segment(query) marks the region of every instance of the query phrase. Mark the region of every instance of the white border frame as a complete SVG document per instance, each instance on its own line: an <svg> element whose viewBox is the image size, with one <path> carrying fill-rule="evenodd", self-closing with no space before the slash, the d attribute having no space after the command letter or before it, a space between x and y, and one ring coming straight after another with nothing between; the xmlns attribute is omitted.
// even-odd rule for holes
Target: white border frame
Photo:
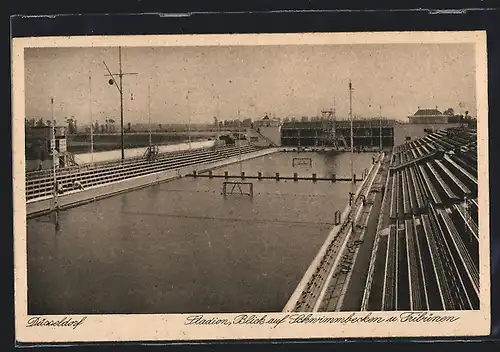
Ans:
<svg viewBox="0 0 500 352"><path fill-rule="evenodd" d="M15 313L16 340L20 342L71 342L183 340L270 339L324 338L415 337L488 335L490 331L490 258L489 212L488 134L486 31L458 32L394 32L338 33L269 34L233 35L166 35L144 36L94 36L14 38L12 42L13 94L12 111L14 207ZM27 327L27 322L31 317L27 315L27 277L26 226L24 122L25 109L24 82L24 49L32 47L122 47L244 45L290 45L395 44L399 43L474 43L476 56L476 79L478 138L479 219L480 239L480 311L432 312L433 315L452 316L459 317L456 321L448 323L406 323L402 322L380 323L349 322L344 324L289 324L289 317L276 327L272 325L185 325L187 315L180 314L164 315L105 315L67 316L78 321L86 317L82 324L75 329L67 327ZM311 313L313 317L342 317L355 316L359 318L371 313L365 312L350 313ZM232 319L239 314L203 314L205 318ZM373 312L372 316L388 317L393 316L399 317L402 312ZM267 319L272 317L281 318L287 314L278 312L267 315ZM65 316L42 316L47 319L61 320Z"/></svg>

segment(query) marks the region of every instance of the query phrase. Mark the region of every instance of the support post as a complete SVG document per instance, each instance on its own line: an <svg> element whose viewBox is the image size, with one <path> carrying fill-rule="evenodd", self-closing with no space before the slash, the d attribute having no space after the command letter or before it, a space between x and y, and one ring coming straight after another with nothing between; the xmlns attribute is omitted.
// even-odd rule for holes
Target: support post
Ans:
<svg viewBox="0 0 500 352"><path fill-rule="evenodd" d="M354 169L354 162L353 158L354 148L353 127L352 103L352 92L353 90L351 80L349 80L349 108L350 128L350 140L351 158L350 162L351 170L351 175L353 175L353 183L355 182Z"/></svg>
<svg viewBox="0 0 500 352"><path fill-rule="evenodd" d="M382 136L382 112L381 114L382 107L380 106L379 114L380 124L380 132L379 130L380 138L380 150L381 152L383 147Z"/></svg>
<svg viewBox="0 0 500 352"><path fill-rule="evenodd" d="M338 209L335 213L335 225L339 225L341 222L341 213Z"/></svg>
<svg viewBox="0 0 500 352"><path fill-rule="evenodd" d="M59 205L57 205L54 214L54 221L56 233L60 231L60 220L59 222L60 214L60 210Z"/></svg>
<svg viewBox="0 0 500 352"><path fill-rule="evenodd" d="M123 104L123 75L137 75L137 73L123 73L122 68L122 58L121 47L119 47L119 74L112 74L105 62L103 62L109 74L104 76L110 76L109 85L115 85L120 95L120 116L121 138L121 160L124 161L124 137ZM119 80L116 82L115 76L118 76Z"/></svg>
<svg viewBox="0 0 500 352"><path fill-rule="evenodd" d="M121 47L119 47L119 67L120 71L119 76L119 80L120 90L119 88L120 96L120 116L121 136L121 156L122 162L124 159L124 131L123 110L123 75L122 70L121 51Z"/></svg>
<svg viewBox="0 0 500 352"><path fill-rule="evenodd" d="M91 161L93 164L93 127L92 108L92 90L91 75L89 70L89 105L90 125L90 145Z"/></svg>
<svg viewBox="0 0 500 352"><path fill-rule="evenodd" d="M54 97L51 97L51 115L52 119L51 123L52 129L51 127L52 132L51 145L52 157L52 161L53 165L52 165L54 188L53 201L54 199L54 209L58 209L58 194L59 190L56 171L56 164L57 160L56 151L56 138L55 133L56 135L55 123L56 123L54 115Z"/></svg>

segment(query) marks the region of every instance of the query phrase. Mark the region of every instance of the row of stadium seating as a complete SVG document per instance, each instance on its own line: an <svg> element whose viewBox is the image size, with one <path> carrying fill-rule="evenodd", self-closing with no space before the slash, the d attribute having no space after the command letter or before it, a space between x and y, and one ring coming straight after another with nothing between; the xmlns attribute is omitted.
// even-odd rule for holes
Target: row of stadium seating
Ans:
<svg viewBox="0 0 500 352"><path fill-rule="evenodd" d="M386 207L381 213L389 212L388 222L378 230L378 244L374 249L374 261L368 299L368 310L428 310L477 309L479 300L479 257L477 155L477 146L473 134L458 129L437 132L410 143L394 147L391 163L391 172L387 180Z"/></svg>
<svg viewBox="0 0 500 352"><path fill-rule="evenodd" d="M60 170L56 175L58 183L61 185L62 190L71 190L76 180L83 188L106 184L135 177L147 175L152 173L180 168L191 165L222 160L235 155L248 153L258 150L258 148L248 145L240 147L226 146L217 148L193 150L188 152L179 152L160 154L154 161L150 161L143 158L104 164L84 168ZM29 201L43 197L51 196L54 191L54 179L53 173L42 173L35 177L27 178L26 183L26 200Z"/></svg>
<svg viewBox="0 0 500 352"><path fill-rule="evenodd" d="M439 155L433 153L435 146L431 140L436 137L432 134L424 138L402 146L395 147L392 162L393 171L389 181L390 190L392 194L390 208L391 219L400 218L425 211L427 203L431 202L435 205L449 205L469 199L477 198L478 183L477 178L477 167L461 154L447 153L450 151L440 149L443 153ZM460 148L456 138L448 138L450 144L455 143L453 148ZM436 134L440 137L445 136L446 132ZM467 144L470 142L462 138L462 142ZM473 147L467 153L473 153Z"/></svg>
<svg viewBox="0 0 500 352"><path fill-rule="evenodd" d="M439 149L430 139L426 140L429 136L425 137L425 138L412 141L412 142L393 147L393 157L391 163L391 167L397 167L417 160L426 156L430 155ZM434 133L435 135L439 135L441 131L439 131Z"/></svg>
<svg viewBox="0 0 500 352"><path fill-rule="evenodd" d="M66 167L61 167L57 169L57 175L63 175L74 172L76 170L82 171L103 167L109 167L117 165L132 164L146 160L145 156L137 156L121 160L114 160L83 164L77 166L73 165L69 165ZM226 148L234 148L234 146L222 146L218 147L199 148L192 150L173 151L171 152L159 153L156 157L157 160L170 157L177 156L189 155L195 152L217 150L223 150ZM26 172L26 179L37 179L46 176L53 176L53 172L50 168L45 170Z"/></svg>
<svg viewBox="0 0 500 352"><path fill-rule="evenodd" d="M383 298L377 305L383 310L451 310L478 309L479 301L479 292L478 241L477 237L459 229L464 226L464 222L456 221L453 215L443 209L436 208L432 205L428 214L424 214L401 221L396 221L385 236L381 236L376 257L376 262L372 287L379 287L382 291L376 295Z"/></svg>
<svg viewBox="0 0 500 352"><path fill-rule="evenodd" d="M391 195L390 208L390 217L393 219L401 219L406 216L415 215L425 212L429 203L436 205L450 205L463 202L466 199L475 199L477 196L477 179L465 180L458 178L455 173L448 168L443 161L436 160L422 165L412 165L402 170L395 171L390 178L389 183Z"/></svg>
<svg viewBox="0 0 500 352"><path fill-rule="evenodd" d="M396 167L418 161L422 159L430 156L439 151L443 153L446 152L449 159L451 159L474 176L477 177L477 141L472 139L475 136L458 130L452 130L446 131L440 131L430 134L423 138L398 146L394 147L393 154L393 158L391 162L391 167Z"/></svg>

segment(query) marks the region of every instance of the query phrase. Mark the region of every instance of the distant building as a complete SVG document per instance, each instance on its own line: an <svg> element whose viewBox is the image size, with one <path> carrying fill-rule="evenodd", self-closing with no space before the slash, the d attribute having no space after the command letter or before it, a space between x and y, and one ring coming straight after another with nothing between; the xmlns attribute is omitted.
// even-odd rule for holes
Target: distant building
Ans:
<svg viewBox="0 0 500 352"><path fill-rule="evenodd" d="M264 127L276 127L280 126L280 119L273 118L269 118L266 114L266 116L260 120L258 120L254 122L254 126L255 128Z"/></svg>
<svg viewBox="0 0 500 352"><path fill-rule="evenodd" d="M350 146L350 141L351 127L350 120L319 119L311 121L292 121L281 124L281 145L286 146L315 147L324 146L329 147L336 146L345 148ZM395 121L388 119L370 118L368 119L357 119L353 120L353 144L355 148L369 148L380 147L381 143L383 148L393 147L393 128Z"/></svg>
<svg viewBox="0 0 500 352"><path fill-rule="evenodd" d="M54 159L52 151L55 149L56 155L56 168L60 167L64 167L69 163L68 159L66 135L66 127L62 126L55 126L54 129L50 126L34 126L25 128L25 147L26 169L28 171L32 171L52 168ZM53 131L55 131L55 136L53 136Z"/></svg>
<svg viewBox="0 0 500 352"><path fill-rule="evenodd" d="M408 116L409 122L395 125L394 128L394 145L399 145L410 142L413 140L425 137L426 135L442 129L461 127L458 117L454 115L450 109L449 109L443 113L437 109L421 109L419 108L414 115Z"/></svg>
<svg viewBox="0 0 500 352"><path fill-rule="evenodd" d="M251 127L246 129L246 133L248 138L253 145L264 147L271 146L279 146L281 143L280 133L281 127L281 120L276 118L270 118L266 115L265 117L252 123Z"/></svg>
<svg viewBox="0 0 500 352"><path fill-rule="evenodd" d="M421 109L419 108L414 115L408 116L409 122L411 124L446 124L450 122L451 115L442 113L437 109Z"/></svg>

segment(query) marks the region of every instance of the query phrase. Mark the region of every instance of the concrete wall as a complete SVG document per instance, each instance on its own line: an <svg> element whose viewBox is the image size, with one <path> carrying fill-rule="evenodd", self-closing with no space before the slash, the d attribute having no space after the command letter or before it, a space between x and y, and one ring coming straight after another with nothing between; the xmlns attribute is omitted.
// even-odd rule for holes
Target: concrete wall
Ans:
<svg viewBox="0 0 500 352"><path fill-rule="evenodd" d="M428 133L424 131L430 129L434 131L441 130L448 128L458 127L462 125L457 123L455 124L398 124L394 126L394 145L400 145L405 143L410 142L416 139L425 137ZM406 137L411 138L407 142Z"/></svg>
<svg viewBox="0 0 500 352"><path fill-rule="evenodd" d="M276 127L260 127L260 133L275 143L275 145L280 146L281 144L281 131L279 126L274 126Z"/></svg>
<svg viewBox="0 0 500 352"><path fill-rule="evenodd" d="M265 147L269 147L272 141L275 145L280 146L281 144L281 137L280 126L274 127L256 127L255 129L247 128L246 133L251 144L256 146ZM257 138L257 140L252 140L252 137ZM264 136L265 138L261 137Z"/></svg>
<svg viewBox="0 0 500 352"><path fill-rule="evenodd" d="M170 170L162 172L111 183L105 185L92 187L88 188L83 191L72 191L58 197L58 203L61 209L80 205L125 192L134 189L142 188L160 182L178 178L177 170ZM53 203L52 196L48 198L26 204L28 217L33 217L50 211L51 206Z"/></svg>
<svg viewBox="0 0 500 352"><path fill-rule="evenodd" d="M121 157L121 150L111 150L113 151L96 152L92 154L91 153L75 154L75 158L76 162L80 164L84 164L94 162L98 162L115 160L119 160ZM189 143L181 143L183 144L167 145L163 145L159 146L159 153L187 150L189 149ZM146 146L141 148L137 148L125 149L125 157L129 158L141 156L146 152ZM207 148L213 146L216 141L212 140L211 141L191 142L191 149Z"/></svg>

